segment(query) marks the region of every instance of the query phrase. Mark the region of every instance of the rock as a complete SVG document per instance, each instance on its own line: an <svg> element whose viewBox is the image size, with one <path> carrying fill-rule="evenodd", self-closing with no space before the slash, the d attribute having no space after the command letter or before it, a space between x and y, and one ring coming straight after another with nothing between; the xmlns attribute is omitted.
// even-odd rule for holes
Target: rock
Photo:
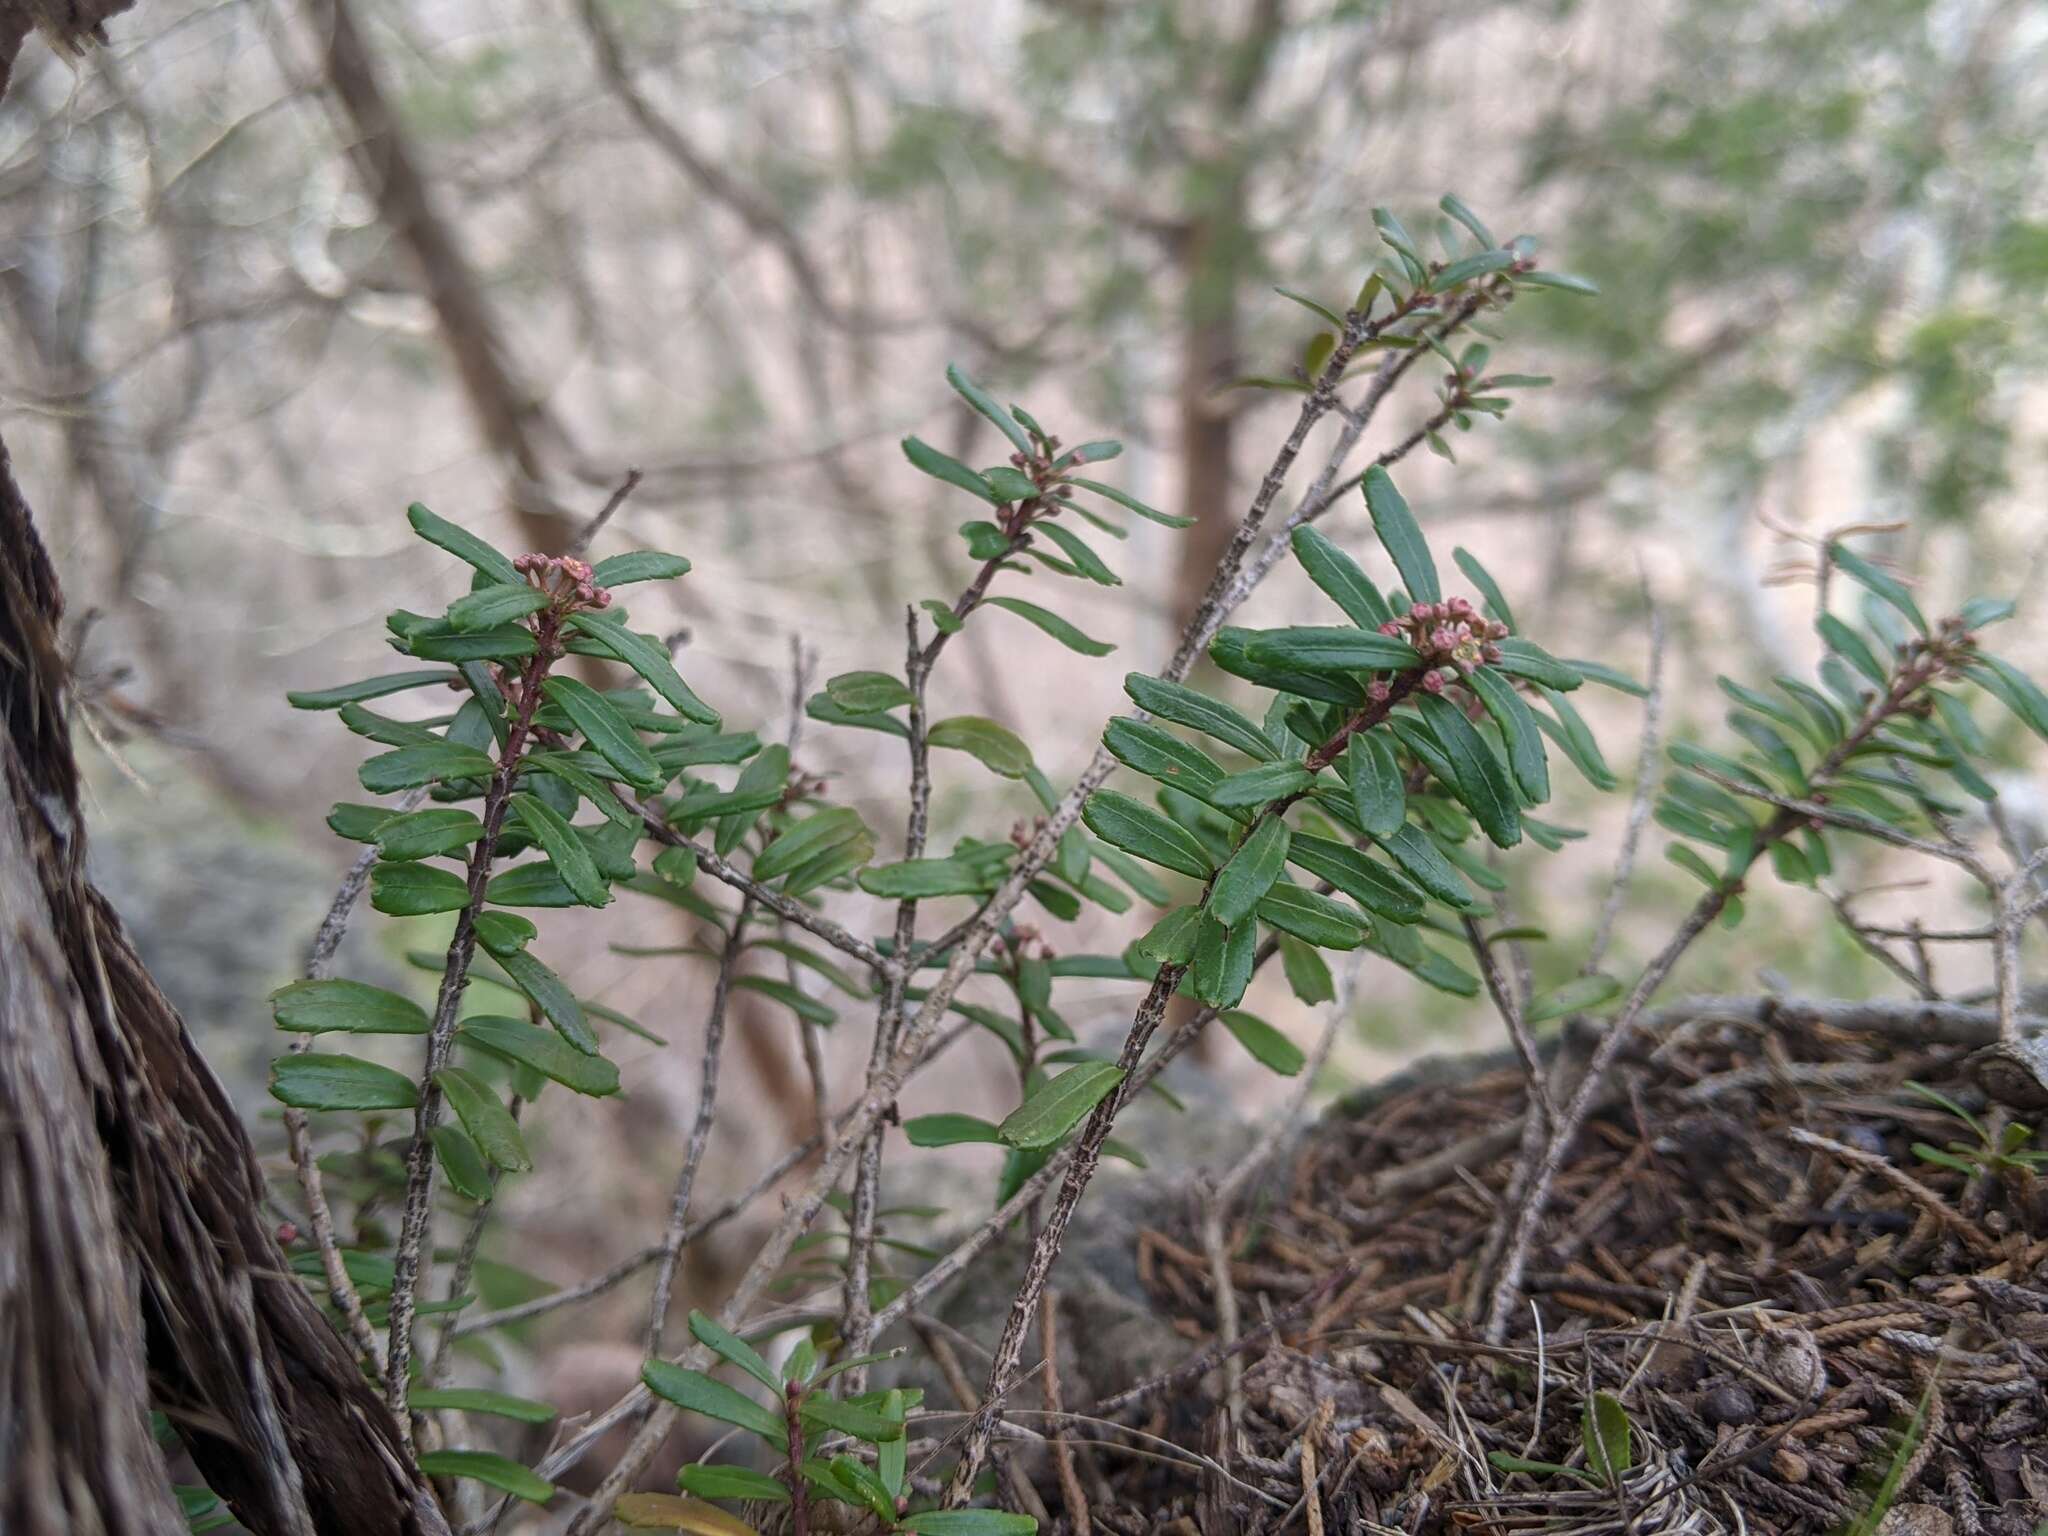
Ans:
<svg viewBox="0 0 2048 1536"><path fill-rule="evenodd" d="M1923 1503L1895 1504L1886 1514L1878 1528L1878 1536L1954 1536L1955 1527L1952 1517L1937 1506Z"/></svg>
<svg viewBox="0 0 2048 1536"><path fill-rule="evenodd" d="M1757 1407L1754 1396L1746 1387L1732 1383L1725 1383L1706 1392L1700 1398L1697 1411L1702 1419L1710 1425L1738 1427L1754 1422Z"/></svg>

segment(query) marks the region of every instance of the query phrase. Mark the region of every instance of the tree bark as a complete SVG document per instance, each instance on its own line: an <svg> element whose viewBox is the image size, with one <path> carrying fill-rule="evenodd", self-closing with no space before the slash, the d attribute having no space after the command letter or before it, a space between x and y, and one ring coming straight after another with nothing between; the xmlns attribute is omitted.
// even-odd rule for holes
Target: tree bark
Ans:
<svg viewBox="0 0 2048 1536"><path fill-rule="evenodd" d="M58 585L0 440L0 1145L0 1531L149 1534L183 1528L146 1415L152 1406L167 1414L206 1480L251 1531L299 1536L445 1536L447 1526L424 1480L400 1451L396 1426L340 1338L288 1267L264 1216L264 1178L232 1105L87 874L77 766L68 739Z"/></svg>

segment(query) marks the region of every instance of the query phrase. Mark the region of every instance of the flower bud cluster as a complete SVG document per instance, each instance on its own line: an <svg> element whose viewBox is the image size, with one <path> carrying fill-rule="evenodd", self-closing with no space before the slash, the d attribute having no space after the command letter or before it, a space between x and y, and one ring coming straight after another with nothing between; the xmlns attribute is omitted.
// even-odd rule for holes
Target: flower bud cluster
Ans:
<svg viewBox="0 0 2048 1536"><path fill-rule="evenodd" d="M1014 823L1009 835L1009 841L1020 850L1027 849L1048 824L1048 818L1042 814L1027 820L1020 819Z"/></svg>
<svg viewBox="0 0 2048 1536"><path fill-rule="evenodd" d="M991 941L991 947L1000 954L1006 953L1018 960L1051 960L1056 953L1042 932L1034 925L1027 923L1012 924L1007 933L999 932Z"/></svg>
<svg viewBox="0 0 2048 1536"><path fill-rule="evenodd" d="M512 565L527 578L529 584L549 597L556 608L565 612L577 609L602 609L610 605L613 596L608 589L596 584L592 567L580 558L530 553L515 558Z"/></svg>
<svg viewBox="0 0 2048 1536"><path fill-rule="evenodd" d="M1378 632L1392 638L1405 638L1430 666L1419 684L1426 692L1441 693L1445 686L1485 662L1497 662L1503 653L1496 642L1509 634L1507 625L1484 618L1465 597L1454 597L1446 601L1413 604L1407 613L1380 625ZM1390 693L1389 684L1376 681L1369 690L1375 701L1383 701Z"/></svg>

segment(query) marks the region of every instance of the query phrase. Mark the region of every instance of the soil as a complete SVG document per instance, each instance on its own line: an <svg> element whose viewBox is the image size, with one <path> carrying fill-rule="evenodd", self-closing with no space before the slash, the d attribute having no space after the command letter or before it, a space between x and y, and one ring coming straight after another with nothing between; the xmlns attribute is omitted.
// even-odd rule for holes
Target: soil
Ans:
<svg viewBox="0 0 2048 1536"><path fill-rule="evenodd" d="M1526 1276L1526 1301L1499 1342L1484 1339L1482 1265L1514 1164L1525 1086L1513 1067L1429 1076L1315 1125L1228 1236L1231 1282L1243 1328L1237 1388L1216 1361L1217 1293L1196 1218L1137 1236L1138 1274L1190 1345L1187 1366L1095 1410L1170 1444L1111 1434L1081 1448L1082 1478L1040 1483L1057 1529L1076 1528L1076 1494L1092 1529L1123 1531L1710 1532L2028 1536L2048 1513L2048 1181L2027 1166L2012 1115L1979 1087L1984 1058L1965 1029L1918 1029L1895 1009L1880 1032L1843 1027L1853 1008L1796 1009L1764 1000L1669 1019L1623 1062L1610 1100L1581 1135ZM1602 1393L1626 1412L1626 1469L1613 1476L1590 1464L1585 1408ZM1959 1109L2010 1149L2001 1163Z"/></svg>

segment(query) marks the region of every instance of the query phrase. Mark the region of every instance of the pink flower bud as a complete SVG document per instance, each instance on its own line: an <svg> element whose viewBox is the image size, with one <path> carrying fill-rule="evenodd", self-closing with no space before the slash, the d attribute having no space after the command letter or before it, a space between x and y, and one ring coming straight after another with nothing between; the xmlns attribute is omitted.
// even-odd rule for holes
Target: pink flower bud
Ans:
<svg viewBox="0 0 2048 1536"><path fill-rule="evenodd" d="M275 1235L278 1243L282 1246L289 1246L297 1241L300 1234L296 1224L290 1221L283 1221L278 1224Z"/></svg>
<svg viewBox="0 0 2048 1536"><path fill-rule="evenodd" d="M1509 633L1509 628L1504 622L1494 621L1487 625L1487 633L1490 638L1495 639L1505 638Z"/></svg>
<svg viewBox="0 0 2048 1536"><path fill-rule="evenodd" d="M1369 684L1367 692L1372 702L1379 703L1385 703L1391 696L1391 686L1383 680L1376 680Z"/></svg>
<svg viewBox="0 0 2048 1536"><path fill-rule="evenodd" d="M1441 694L1445 686L1443 675L1437 671L1430 671L1423 676L1422 683L1424 690L1432 694Z"/></svg>
<svg viewBox="0 0 2048 1536"><path fill-rule="evenodd" d="M1472 614L1472 606L1468 599L1457 595L1449 600L1449 608L1451 615L1462 618Z"/></svg>
<svg viewBox="0 0 2048 1536"><path fill-rule="evenodd" d="M1497 645L1489 643L1483 647L1482 653L1484 660L1491 663L1501 661L1503 654L1501 648Z"/></svg>
<svg viewBox="0 0 2048 1536"><path fill-rule="evenodd" d="M608 588L597 588L591 601L591 606L600 609L609 607L614 597Z"/></svg>
<svg viewBox="0 0 2048 1536"><path fill-rule="evenodd" d="M1433 616L1438 619L1445 619L1452 616L1452 611L1448 603L1440 601L1433 605Z"/></svg>
<svg viewBox="0 0 2048 1536"><path fill-rule="evenodd" d="M1410 617L1418 621L1426 621L1433 617L1433 610L1429 604L1417 602L1412 605L1410 611Z"/></svg>
<svg viewBox="0 0 2048 1536"><path fill-rule="evenodd" d="M1381 635L1391 638L1397 637L1402 633L1400 624L1390 620L1380 625L1378 631Z"/></svg>
<svg viewBox="0 0 2048 1536"><path fill-rule="evenodd" d="M1429 639L1432 645L1439 650L1448 650L1454 648L1458 638L1448 626L1439 626L1431 632Z"/></svg>

